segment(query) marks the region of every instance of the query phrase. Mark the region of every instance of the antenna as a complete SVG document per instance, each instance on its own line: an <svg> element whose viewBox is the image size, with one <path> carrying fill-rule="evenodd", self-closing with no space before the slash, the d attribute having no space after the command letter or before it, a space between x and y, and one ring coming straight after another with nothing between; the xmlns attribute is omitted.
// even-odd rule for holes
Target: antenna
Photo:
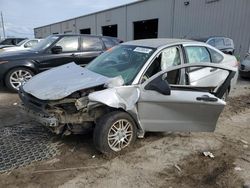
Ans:
<svg viewBox="0 0 250 188"><path fill-rule="evenodd" d="M5 40L5 31L4 24L3 15L1 11L1 20L3 32L3 36Z"/></svg>

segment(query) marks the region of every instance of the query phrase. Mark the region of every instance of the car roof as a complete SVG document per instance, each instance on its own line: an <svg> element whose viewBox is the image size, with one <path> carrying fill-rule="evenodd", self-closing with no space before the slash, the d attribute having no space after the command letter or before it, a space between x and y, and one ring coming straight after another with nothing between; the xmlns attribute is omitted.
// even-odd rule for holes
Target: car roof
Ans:
<svg viewBox="0 0 250 188"><path fill-rule="evenodd" d="M170 45L181 44L189 42L196 42L194 41L185 39L181 39L165 38L159 38L155 39L148 39L136 40L123 43L122 45L133 45L149 47L154 48L158 48L162 46Z"/></svg>
<svg viewBox="0 0 250 188"><path fill-rule="evenodd" d="M18 39L24 40L29 38L20 38L8 37L10 38L6 38L0 41L1 42L8 40L20 40Z"/></svg>
<svg viewBox="0 0 250 188"><path fill-rule="evenodd" d="M191 38L191 40L193 40L201 42L205 42L209 39L211 38L209 37L199 37L197 38Z"/></svg>
<svg viewBox="0 0 250 188"><path fill-rule="evenodd" d="M231 38L223 36L211 36L207 37L195 37L191 38L191 40L200 41L201 42L205 42L209 40L210 39L215 38L213 39L220 38L229 39L233 40Z"/></svg>
<svg viewBox="0 0 250 188"><path fill-rule="evenodd" d="M105 38L109 38L118 39L116 37L104 36L98 35L84 34L54 34L50 36L61 36L59 37L68 36L83 36L98 37Z"/></svg>

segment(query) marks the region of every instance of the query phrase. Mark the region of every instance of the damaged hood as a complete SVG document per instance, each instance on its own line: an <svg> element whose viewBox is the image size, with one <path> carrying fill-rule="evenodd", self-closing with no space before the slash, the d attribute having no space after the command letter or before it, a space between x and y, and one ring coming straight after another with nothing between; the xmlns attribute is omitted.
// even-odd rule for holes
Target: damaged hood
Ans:
<svg viewBox="0 0 250 188"><path fill-rule="evenodd" d="M110 78L101 75L93 72L85 68L79 66L74 63L70 63L68 64L54 68L39 74L30 79L28 82L23 85L23 90L28 93L39 99L44 100L58 100L66 97L76 91L102 85L109 82Z"/></svg>

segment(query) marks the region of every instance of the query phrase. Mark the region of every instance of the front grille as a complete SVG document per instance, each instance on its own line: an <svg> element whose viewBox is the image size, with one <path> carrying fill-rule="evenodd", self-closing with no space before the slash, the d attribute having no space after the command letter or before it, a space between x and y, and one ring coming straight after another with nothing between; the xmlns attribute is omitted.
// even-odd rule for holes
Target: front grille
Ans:
<svg viewBox="0 0 250 188"><path fill-rule="evenodd" d="M19 89L19 96L23 103L25 107L26 107L40 113L43 112L45 114L47 114L45 110L45 106L47 105L47 101L41 100L27 93L23 90L22 85Z"/></svg>

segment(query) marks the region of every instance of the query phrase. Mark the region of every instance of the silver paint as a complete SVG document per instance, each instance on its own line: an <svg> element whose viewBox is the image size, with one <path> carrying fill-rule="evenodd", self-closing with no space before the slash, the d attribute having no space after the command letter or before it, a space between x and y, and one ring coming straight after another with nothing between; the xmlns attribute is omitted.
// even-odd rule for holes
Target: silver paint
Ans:
<svg viewBox="0 0 250 188"><path fill-rule="evenodd" d="M85 68L79 66L74 63L70 63L65 65L57 67L41 73L37 75L32 78L26 83L25 83L23 87L24 91L42 100L57 100L62 99L68 96L74 92L80 90L93 87L95 86L102 85L107 82L110 78L101 75L93 72Z"/></svg>
<svg viewBox="0 0 250 188"><path fill-rule="evenodd" d="M90 102L98 102L106 105L110 107L116 108L120 108L126 110L126 111L130 110L134 108L137 101L138 101L140 94L138 87L134 86L122 86L120 87L110 88L100 91L94 92L89 94L88 99L89 97Z"/></svg>

